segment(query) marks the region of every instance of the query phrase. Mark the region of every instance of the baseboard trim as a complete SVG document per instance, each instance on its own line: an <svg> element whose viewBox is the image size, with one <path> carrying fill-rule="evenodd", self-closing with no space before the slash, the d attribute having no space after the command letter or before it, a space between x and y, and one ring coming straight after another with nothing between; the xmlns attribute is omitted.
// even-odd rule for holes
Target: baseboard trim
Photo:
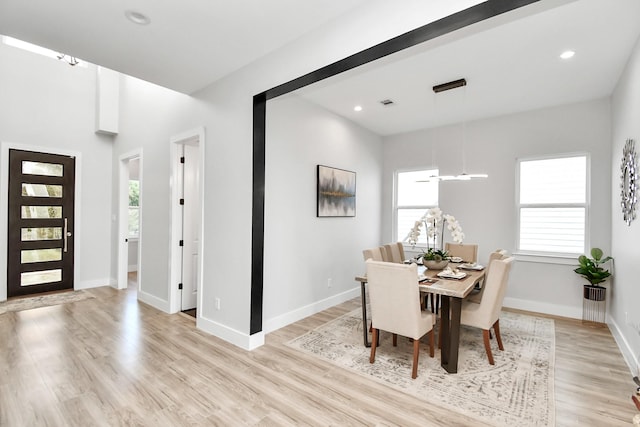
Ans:
<svg viewBox="0 0 640 427"><path fill-rule="evenodd" d="M196 327L205 332L230 343L242 349L249 351L264 345L264 332L260 332L256 334L250 335L241 332L208 318L202 317L198 317L196 321Z"/></svg>
<svg viewBox="0 0 640 427"><path fill-rule="evenodd" d="M88 289L106 286L112 286L112 282L113 282L111 278L103 278L105 279L100 279L88 280L78 281L74 283L74 290Z"/></svg>
<svg viewBox="0 0 640 427"><path fill-rule="evenodd" d="M352 289L330 297L299 308L270 319L266 319L263 323L263 332L268 333L272 332L290 324L349 300L359 296L360 294L360 288L359 286Z"/></svg>
<svg viewBox="0 0 640 427"><path fill-rule="evenodd" d="M159 298L145 292L139 289L138 290L138 300L155 308L166 313L169 313L169 302L165 300Z"/></svg>
<svg viewBox="0 0 640 427"><path fill-rule="evenodd" d="M633 350L631 346L624 336L620 328L613 318L610 315L608 325L609 329L615 340L622 354L624 359L628 366L632 376L636 376L640 375L640 361L633 352Z"/></svg>
<svg viewBox="0 0 640 427"><path fill-rule="evenodd" d="M503 307L516 309L563 317L578 319L582 319L582 308L555 304L551 304L548 302L542 302L505 297L503 303Z"/></svg>

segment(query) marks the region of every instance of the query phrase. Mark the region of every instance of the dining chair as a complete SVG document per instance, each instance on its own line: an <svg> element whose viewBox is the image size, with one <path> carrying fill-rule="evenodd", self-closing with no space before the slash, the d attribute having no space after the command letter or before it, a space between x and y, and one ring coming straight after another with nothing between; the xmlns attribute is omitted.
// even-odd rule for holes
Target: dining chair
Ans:
<svg viewBox="0 0 640 427"><path fill-rule="evenodd" d="M507 251L503 249L497 249L490 254L488 262L485 268L485 278L484 282L489 273L492 261L498 259L502 259L507 258ZM479 289L473 292L466 297L466 300L472 302L479 304L481 300L484 290L484 286L481 286Z"/></svg>
<svg viewBox="0 0 640 427"><path fill-rule="evenodd" d="M365 260L372 259L376 261L383 261L384 259L383 254L381 248L383 247L374 247L376 248L367 249L363 250L364 261Z"/></svg>
<svg viewBox="0 0 640 427"><path fill-rule="evenodd" d="M429 333L430 356L434 357L434 334L433 327L436 319L432 313L420 310L420 292L417 283L417 264L403 264L374 261L370 259L366 261L372 322L372 338L370 362L374 364L380 329L393 334L393 345L397 346L397 335L405 336L413 339L413 356L412 379L417 378L420 338Z"/></svg>
<svg viewBox="0 0 640 427"><path fill-rule="evenodd" d="M450 257L457 257L461 258L464 262L471 263L477 262L478 244L462 244L447 242L445 245L445 251L448 252Z"/></svg>
<svg viewBox="0 0 640 427"><path fill-rule="evenodd" d="M499 318L504 298L507 288L509 273L514 258L510 257L501 260L497 259L492 261L490 270L487 275L481 302L478 304L463 299L462 305L461 318L460 324L482 329L485 349L490 364L494 365L493 355L491 350L490 335L490 328L494 330L499 349L504 350L499 327Z"/></svg>
<svg viewBox="0 0 640 427"><path fill-rule="evenodd" d="M397 242L384 245L387 256L387 261L392 262L399 263L403 263L405 259L404 256L404 250L403 246L401 242Z"/></svg>

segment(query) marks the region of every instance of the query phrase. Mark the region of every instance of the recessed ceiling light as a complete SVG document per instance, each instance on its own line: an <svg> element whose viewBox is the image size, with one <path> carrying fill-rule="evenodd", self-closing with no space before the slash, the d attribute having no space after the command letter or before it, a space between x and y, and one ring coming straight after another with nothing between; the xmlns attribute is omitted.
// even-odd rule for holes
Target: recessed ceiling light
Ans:
<svg viewBox="0 0 640 427"><path fill-rule="evenodd" d="M127 10L126 12L125 10L125 17L130 21L136 24L141 25L146 25L150 23L150 18L144 14L140 12L131 10Z"/></svg>
<svg viewBox="0 0 640 427"><path fill-rule="evenodd" d="M355 111L357 112L362 111L362 106L358 105L357 104L354 108L354 112Z"/></svg>
<svg viewBox="0 0 640 427"><path fill-rule="evenodd" d="M575 52L571 50L568 50L564 52L560 55L560 58L564 59L568 59L573 57L575 54Z"/></svg>

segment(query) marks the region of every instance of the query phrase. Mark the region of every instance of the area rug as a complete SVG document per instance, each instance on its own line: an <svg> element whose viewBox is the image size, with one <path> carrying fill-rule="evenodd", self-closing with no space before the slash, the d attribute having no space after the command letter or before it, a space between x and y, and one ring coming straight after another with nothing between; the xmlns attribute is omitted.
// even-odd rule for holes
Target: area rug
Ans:
<svg viewBox="0 0 640 427"><path fill-rule="evenodd" d="M9 312L20 311L43 307L75 302L84 300L94 298L90 293L82 290L80 290L37 296L13 299L0 303L0 315Z"/></svg>
<svg viewBox="0 0 640 427"><path fill-rule="evenodd" d="M555 426L554 377L555 347L555 328L553 320L506 312L502 313L500 319L501 333L505 351L499 351L494 338L491 343L496 364L492 366L488 362L480 330L463 326L461 333L458 374L448 374L440 365L439 350L433 359L428 356L428 343L421 343L418 378L411 380L412 354L412 344L409 339L398 337L398 347L392 347L390 334L381 332L381 342L374 365L369 363L370 349L363 346L361 309L357 309L288 342L288 346L313 355L343 368L351 370L427 402L472 417L490 425L501 426Z"/></svg>

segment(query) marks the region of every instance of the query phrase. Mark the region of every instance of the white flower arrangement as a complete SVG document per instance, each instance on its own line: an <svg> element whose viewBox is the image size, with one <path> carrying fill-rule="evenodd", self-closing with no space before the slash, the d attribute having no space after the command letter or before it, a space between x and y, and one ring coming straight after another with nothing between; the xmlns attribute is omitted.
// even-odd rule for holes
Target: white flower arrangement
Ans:
<svg viewBox="0 0 640 427"><path fill-rule="evenodd" d="M441 250L445 224L455 243L462 243L465 236L459 223L453 215L444 214L439 207L435 207L428 210L420 219L415 222L414 226L410 232L408 238L409 242L414 248L418 240L421 230L422 225L425 224L427 239L427 248L429 248L429 241L433 241L436 245L438 236L438 231L441 229L440 237L441 241Z"/></svg>

